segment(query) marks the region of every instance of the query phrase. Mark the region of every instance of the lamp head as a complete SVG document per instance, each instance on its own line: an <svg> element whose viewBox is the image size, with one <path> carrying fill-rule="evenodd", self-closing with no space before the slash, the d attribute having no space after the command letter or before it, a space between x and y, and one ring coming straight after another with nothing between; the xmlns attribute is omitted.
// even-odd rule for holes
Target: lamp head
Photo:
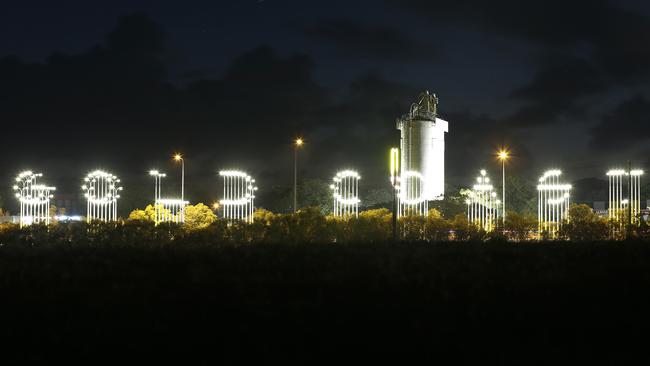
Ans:
<svg viewBox="0 0 650 366"><path fill-rule="evenodd" d="M507 160L509 157L509 152L506 150L502 150L498 152L498 159L502 160Z"/></svg>

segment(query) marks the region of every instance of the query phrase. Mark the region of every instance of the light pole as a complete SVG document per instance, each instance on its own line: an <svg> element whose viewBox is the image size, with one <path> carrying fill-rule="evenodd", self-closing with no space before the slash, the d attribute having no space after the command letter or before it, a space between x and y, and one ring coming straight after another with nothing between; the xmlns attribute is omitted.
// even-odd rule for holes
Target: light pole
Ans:
<svg viewBox="0 0 650 366"><path fill-rule="evenodd" d="M398 234L397 231L397 221L399 205L398 198L399 191L400 161L400 152L399 148L391 148L390 155L390 179L393 191L393 195L392 226L392 233L393 241L397 241Z"/></svg>
<svg viewBox="0 0 650 366"><path fill-rule="evenodd" d="M502 164L502 224L503 228L501 229L505 230L506 204L505 206L506 201L505 194L505 165L506 161L509 157L509 153L507 150L503 149L498 153L498 159L501 160Z"/></svg>
<svg viewBox="0 0 650 366"><path fill-rule="evenodd" d="M297 157L298 149L301 148L304 143L303 139L298 137L295 141L294 146L294 184L293 205L293 209L294 213L297 212Z"/></svg>
<svg viewBox="0 0 650 366"><path fill-rule="evenodd" d="M181 174L181 201L184 201L184 159L183 159L181 154L178 153L174 155L174 160L178 162L179 160L181 163L181 169L182 167Z"/></svg>
<svg viewBox="0 0 650 366"><path fill-rule="evenodd" d="M161 173L157 170L150 170L149 175L154 177L155 183L155 192L154 190L155 195L154 206L155 206L162 196L161 193L162 178L166 177L166 173Z"/></svg>

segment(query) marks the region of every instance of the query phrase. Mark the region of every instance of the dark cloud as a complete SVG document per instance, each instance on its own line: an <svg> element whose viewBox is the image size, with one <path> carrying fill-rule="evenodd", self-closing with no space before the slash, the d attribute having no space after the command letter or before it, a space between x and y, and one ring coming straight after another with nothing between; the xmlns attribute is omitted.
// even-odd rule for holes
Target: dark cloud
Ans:
<svg viewBox="0 0 650 366"><path fill-rule="evenodd" d="M599 71L587 60L580 58L568 58L558 60L548 61L540 68L529 83L512 91L511 97L525 102L525 104L505 120L507 126L522 126L541 125L554 122L561 116L579 116L585 113L584 106L579 104L581 99L604 92L608 89L609 83Z"/></svg>
<svg viewBox="0 0 650 366"><path fill-rule="evenodd" d="M611 26L605 21L621 10L611 6L606 0L581 0L568 2L559 0L538 0L528 1L506 0L497 0L488 2L471 0L445 1L411 0L388 0L392 4L412 11L429 19L437 24L453 24L482 31L488 31L542 44L555 46L568 45L587 40L591 40L597 35L603 33L602 28Z"/></svg>
<svg viewBox="0 0 650 366"><path fill-rule="evenodd" d="M620 51L627 50L648 59L650 53L629 45L639 45L650 33L650 20L645 16L626 9L615 2L603 0L579 0L570 2L559 0L534 0L525 2L514 0L497 0L488 2L469 0L438 2L423 0L388 0L395 5L407 9L430 19L437 24L451 24L486 32L490 32L553 48L590 44L595 47L600 60L613 57L599 51L609 49L614 54ZM643 72L648 72L647 66Z"/></svg>
<svg viewBox="0 0 650 366"><path fill-rule="evenodd" d="M534 164L534 157L526 146L527 140L503 126L502 122L486 114L475 114L468 111L457 111L446 114L444 118L450 122L450 130L446 138L446 173L453 183L465 186L471 183L468 177L474 177L481 168L491 170L499 167L496 158L496 152L503 147L507 147L513 155L513 159L509 163L510 169L518 174L527 170Z"/></svg>
<svg viewBox="0 0 650 366"><path fill-rule="evenodd" d="M624 148L628 148L650 140L650 105L650 101L641 94L623 102L603 117L599 124L591 130L591 137L590 144L594 149L603 150L608 150Z"/></svg>
<svg viewBox="0 0 650 366"><path fill-rule="evenodd" d="M428 18L435 24L453 25L516 39L538 48L539 68L532 80L514 91L513 96L527 102L508 119L508 124L515 125L543 124L557 122L561 116L585 113L579 102L583 98L618 87L645 82L650 74L650 49L644 45L650 42L650 18L628 10L617 4L605 0L587 1L534 0L530 1L502 0L486 2L465 0L446 2L434 2L422 0L388 1Z"/></svg>
<svg viewBox="0 0 650 366"><path fill-rule="evenodd" d="M332 42L340 52L350 56L387 60L396 60L409 62L418 61L427 61L436 60L439 55L434 45L418 41L397 28L381 25L368 26L348 19L326 20L318 24L304 27L304 33L310 38Z"/></svg>
<svg viewBox="0 0 650 366"><path fill-rule="evenodd" d="M11 122L0 141L6 150L19 152L13 160L3 162L4 182L22 168L33 168L44 172L50 182L56 183L61 193L78 191L78 180L88 170L101 167L121 176L129 192L137 192L140 200L148 189L146 171L151 168L174 169L166 159L176 148L186 154L190 199L212 200L217 186L216 170L227 168L245 169L255 175L262 188L291 183L292 139L299 134L304 136L306 144L300 155L302 175L326 179L344 166L360 170L368 187L385 183L386 155L389 148L397 143L396 117L408 110L408 105L420 91L406 85L390 81L375 73L365 74L343 89L331 90L314 81L314 62L305 54L280 55L272 48L264 46L255 48L234 58L224 74L218 79L195 79L182 87L167 83L161 56L165 51L164 34L156 24L139 15L121 19L115 31L111 32L106 42L78 55L55 54L44 63L28 63L14 57L0 58L0 120ZM136 197L126 191L124 197ZM166 186L174 187L172 178Z"/></svg>
<svg viewBox="0 0 650 366"><path fill-rule="evenodd" d="M607 84L602 75L593 66L590 62L584 59L576 58L570 58L568 59L556 60L546 63L535 75L530 83L513 91L512 96L518 98L525 100L552 102L558 100L567 100L600 92L606 89Z"/></svg>

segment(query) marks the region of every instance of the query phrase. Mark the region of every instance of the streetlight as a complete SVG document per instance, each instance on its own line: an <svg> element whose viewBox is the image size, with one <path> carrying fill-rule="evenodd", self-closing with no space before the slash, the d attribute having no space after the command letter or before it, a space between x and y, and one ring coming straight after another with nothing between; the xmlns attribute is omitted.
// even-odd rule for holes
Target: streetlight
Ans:
<svg viewBox="0 0 650 366"><path fill-rule="evenodd" d="M182 170L181 175L181 201L184 201L184 159L183 159L181 154L177 153L174 156L174 160L178 162L179 160L181 163Z"/></svg>
<svg viewBox="0 0 650 366"><path fill-rule="evenodd" d="M166 177L166 173L161 173L157 170L149 170L149 175L154 177L155 185L155 192L154 190L155 195L154 206L156 205L161 198L162 197L161 192L162 178Z"/></svg>
<svg viewBox="0 0 650 366"><path fill-rule="evenodd" d="M297 210L297 157L298 149L301 148L304 143L303 139L298 137L295 141L294 146L294 193L293 208L294 214Z"/></svg>
<svg viewBox="0 0 650 366"><path fill-rule="evenodd" d="M400 164L400 159L399 148L391 148L390 153L390 179L393 190L392 230L393 240L397 242L397 221L399 205L398 198L399 188Z"/></svg>
<svg viewBox="0 0 650 366"><path fill-rule="evenodd" d="M506 161L509 157L509 153L506 149L502 149L502 150L498 152L498 159L501 160L502 164L502 220L503 230L505 230L505 222L506 210L505 201L506 203L505 196L505 163Z"/></svg>

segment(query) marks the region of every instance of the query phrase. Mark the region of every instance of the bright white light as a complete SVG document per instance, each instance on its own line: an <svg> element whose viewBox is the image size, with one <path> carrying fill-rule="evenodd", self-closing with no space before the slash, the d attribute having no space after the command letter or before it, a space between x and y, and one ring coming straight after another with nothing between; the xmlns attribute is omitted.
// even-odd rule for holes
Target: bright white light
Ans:
<svg viewBox="0 0 650 366"><path fill-rule="evenodd" d="M333 212L334 216L349 216L351 215L358 216L358 207L360 202L359 195L359 181L361 178L357 172L352 170L344 170L337 173L333 179L334 183L330 186L333 192Z"/></svg>
<svg viewBox="0 0 650 366"><path fill-rule="evenodd" d="M636 225L639 221L641 202L641 176L645 173L640 169L633 169L628 172L624 169L611 169L607 173L609 184L608 199L609 197L608 217L610 221L614 223L611 227L610 237L614 239L621 238L624 231L624 226L627 222L628 208L622 206L629 206L630 222Z"/></svg>
<svg viewBox="0 0 650 366"><path fill-rule="evenodd" d="M473 186L473 190L468 193L467 206L467 218L469 222L479 227L488 232L494 230L499 214L499 206L500 202L497 198L497 193L493 191L493 186L488 182L490 181L485 170L480 170L480 176L475 180L479 183Z"/></svg>
<svg viewBox="0 0 650 366"><path fill-rule="evenodd" d="M20 226L30 225L34 223L41 223L50 224L50 200L54 196L50 193L57 188L37 183L37 178L42 177L41 173L36 174L31 171L24 171L19 174L15 181L18 183L12 187L16 191L15 195L18 199L20 203Z"/></svg>
<svg viewBox="0 0 650 366"><path fill-rule="evenodd" d="M156 200L154 207L155 213L155 221L156 225L164 222L185 223L185 209L189 202L180 199L170 198L160 198Z"/></svg>
<svg viewBox="0 0 650 366"><path fill-rule="evenodd" d="M398 191L398 217L415 215L416 216L424 216L428 214L428 200L425 194L425 181L424 177L420 172L412 171L403 171L402 175L399 179L399 185L396 187Z"/></svg>
<svg viewBox="0 0 650 366"><path fill-rule="evenodd" d="M254 185L255 180L245 172L237 170L223 170L218 173L223 179L224 188L223 197L219 202L223 209L223 217L230 220L241 220L252 223L253 219L255 192L258 188Z"/></svg>
<svg viewBox="0 0 650 366"><path fill-rule="evenodd" d="M644 171L639 169L635 169L637 170L631 170L630 175L635 176L640 176L644 174Z"/></svg>
<svg viewBox="0 0 650 366"><path fill-rule="evenodd" d="M626 175L626 171L622 169L611 169L613 170L609 170L606 174L608 176L619 176Z"/></svg>
<svg viewBox="0 0 650 366"><path fill-rule="evenodd" d="M122 187L118 187L114 184L121 182L117 177L107 172L100 170L96 170L89 173L83 180L82 190L87 202L87 209L86 220L89 222L96 220L107 222L117 220L117 201L121 196L117 193L122 190Z"/></svg>
<svg viewBox="0 0 650 366"><path fill-rule="evenodd" d="M569 184L564 184L559 181L559 177L563 174L559 169L546 171L539 180L539 185L537 186L538 196L538 232L541 238L542 232L547 232L551 238L555 238L561 226L568 218L568 212L570 205L570 192L573 187Z"/></svg>

